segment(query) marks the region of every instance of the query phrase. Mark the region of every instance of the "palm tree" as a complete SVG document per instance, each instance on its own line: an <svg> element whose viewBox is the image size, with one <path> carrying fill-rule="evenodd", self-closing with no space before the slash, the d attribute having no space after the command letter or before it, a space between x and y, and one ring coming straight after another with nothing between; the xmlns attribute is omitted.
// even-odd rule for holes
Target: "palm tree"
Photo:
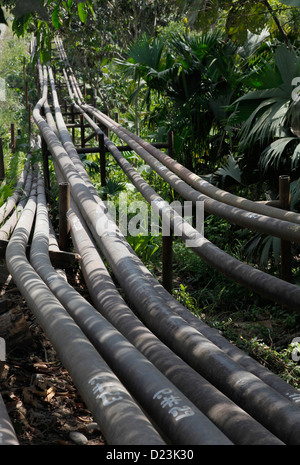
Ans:
<svg viewBox="0 0 300 465"><path fill-rule="evenodd" d="M155 93L161 97L161 101L167 101L164 124L174 131L178 149L178 154L184 156L181 160L187 167L197 169L196 157L214 165L213 156L209 155L210 151L218 157L224 155L225 140L224 136L226 112L225 107L229 105L237 96L238 85L233 71L237 47L229 41L225 42L220 32L210 32L201 34L184 34L172 33L164 43L161 38L151 39L144 36L132 46L128 52L128 60L118 62L129 76L137 82L134 96L143 89L148 89L144 97L149 100L150 95Z"/></svg>
<svg viewBox="0 0 300 465"><path fill-rule="evenodd" d="M255 85L256 90L250 92L238 99L235 115L240 112L243 116L247 115L242 124L241 130L240 149L244 151L258 143L262 150L258 162L265 171L270 167L278 170L279 166L283 167L288 171L293 171L299 166L300 152L300 98L297 91L299 87L294 88L300 81L300 55L293 49L289 49L284 45L279 45L274 54L274 60L270 62L264 62L258 71L252 75L249 82Z"/></svg>

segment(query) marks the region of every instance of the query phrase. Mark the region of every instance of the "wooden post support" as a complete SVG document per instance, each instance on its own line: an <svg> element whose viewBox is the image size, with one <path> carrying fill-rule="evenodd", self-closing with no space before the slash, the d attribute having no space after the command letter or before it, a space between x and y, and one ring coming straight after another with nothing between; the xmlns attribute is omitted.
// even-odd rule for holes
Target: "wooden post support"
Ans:
<svg viewBox="0 0 300 465"><path fill-rule="evenodd" d="M26 106L26 110L28 110L28 86L26 72L26 60L24 56L23 59L23 70L24 88L25 98Z"/></svg>
<svg viewBox="0 0 300 465"><path fill-rule="evenodd" d="M0 182L2 182L5 178L5 173L4 158L3 149L2 138L0 138Z"/></svg>
<svg viewBox="0 0 300 465"><path fill-rule="evenodd" d="M103 134L99 134L99 143L100 163L100 171L101 181L101 185L103 188L106 184L106 153L104 141L104 134L102 133Z"/></svg>
<svg viewBox="0 0 300 465"><path fill-rule="evenodd" d="M174 158L174 135L173 131L169 131L168 134L168 155L172 158Z"/></svg>
<svg viewBox="0 0 300 465"><path fill-rule="evenodd" d="M23 60L23 70L24 84L26 80L26 59L24 55Z"/></svg>
<svg viewBox="0 0 300 465"><path fill-rule="evenodd" d="M24 84L25 90L25 100L26 110L28 110L28 84L27 79Z"/></svg>
<svg viewBox="0 0 300 465"><path fill-rule="evenodd" d="M292 275L291 270L292 263L291 244L289 241L283 240L281 239L280 243L281 263L281 279L286 281L291 282ZM279 176L279 198L282 209L289 210L290 208L290 201L291 197L290 190L290 177L287 175Z"/></svg>
<svg viewBox="0 0 300 465"><path fill-rule="evenodd" d="M162 239L162 280L164 288L171 294L173 287L173 234L171 228L169 234L163 234ZM174 144L173 131L168 131L168 155L173 158L174 150L173 151Z"/></svg>
<svg viewBox="0 0 300 465"><path fill-rule="evenodd" d="M70 207L70 186L68 182L59 183L59 249L66 251L68 247L69 225L67 217L67 213Z"/></svg>
<svg viewBox="0 0 300 465"><path fill-rule="evenodd" d="M57 83L57 88L58 100L61 101L62 95L61 83L59 80Z"/></svg>
<svg viewBox="0 0 300 465"><path fill-rule="evenodd" d="M104 125L104 126L103 130L105 134L109 139L110 137L110 131L108 127ZM103 110L103 113L109 117L110 116L108 111L107 110Z"/></svg>
<svg viewBox="0 0 300 465"><path fill-rule="evenodd" d="M29 140L30 142L31 132L31 104L28 104L28 132Z"/></svg>
<svg viewBox="0 0 300 465"><path fill-rule="evenodd" d="M170 234L162 236L162 283L165 289L170 293L172 292L173 284L173 273L172 268L173 268L172 264L173 260L172 258L173 254L173 246L172 248L173 236L171 229Z"/></svg>
<svg viewBox="0 0 300 465"><path fill-rule="evenodd" d="M85 146L85 132L84 119L84 115L80 114L80 119L81 135L81 147L84 148Z"/></svg>
<svg viewBox="0 0 300 465"><path fill-rule="evenodd" d="M71 105L71 124L74 125L75 123L74 107L72 103ZM75 145L75 129L76 128L72 127L72 140Z"/></svg>
<svg viewBox="0 0 300 465"><path fill-rule="evenodd" d="M11 152L14 153L15 153L16 148L15 135L15 127L14 123L11 123Z"/></svg>
<svg viewBox="0 0 300 465"><path fill-rule="evenodd" d="M68 123L68 115L69 117L68 113L68 109L67 102L65 99L63 103L65 115L65 122Z"/></svg>
<svg viewBox="0 0 300 465"><path fill-rule="evenodd" d="M48 161L49 151L46 142L43 137L42 140L42 157L43 165L44 181L45 185L46 195L48 198L48 193L50 189L50 184L49 165L49 159Z"/></svg>

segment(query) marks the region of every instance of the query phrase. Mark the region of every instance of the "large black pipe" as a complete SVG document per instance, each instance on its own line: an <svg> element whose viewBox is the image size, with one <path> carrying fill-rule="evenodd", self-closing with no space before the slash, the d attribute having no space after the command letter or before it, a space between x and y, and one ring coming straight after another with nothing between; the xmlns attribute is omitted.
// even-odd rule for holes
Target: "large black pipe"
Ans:
<svg viewBox="0 0 300 465"><path fill-rule="evenodd" d="M7 247L6 254L7 266L15 282L49 339L52 343L91 412L111 444L151 444L160 445L165 444L119 381L106 364L95 349L32 267L26 257L26 248L36 212L36 195L32 192L19 220ZM131 424L130 430L126 427Z"/></svg>
<svg viewBox="0 0 300 465"><path fill-rule="evenodd" d="M230 222L249 229L262 233L267 234L298 243L300 242L300 225L264 215L247 211L224 203L220 201L213 199L206 195L197 191L169 169L146 150L132 138L128 136L126 132L120 129L120 125L116 124L106 116L102 114L88 105L81 104L81 107L95 117L103 124L108 127L110 131L114 132L142 157L143 160L150 166L186 200L189 200L196 204L196 202L204 202L204 208L206 212L225 219Z"/></svg>
<svg viewBox="0 0 300 465"><path fill-rule="evenodd" d="M116 130L123 140L125 140L134 151L138 145L147 151L177 175L198 191L202 192L205 196L227 205L254 213L253 218L259 221L262 215L261 221L266 221L263 217L267 217L298 224L300 224L300 216L298 213L271 206L263 203L253 201L237 196L215 186L189 170L178 162L166 154L162 152L156 147L142 139L117 123L108 116L98 110L95 110L101 119L101 122L109 127L112 131ZM272 222L276 229L276 224L280 227L281 222ZM271 231L273 235L280 235L279 231L275 234L275 228ZM84 108L88 109L88 105Z"/></svg>
<svg viewBox="0 0 300 465"><path fill-rule="evenodd" d="M211 444L231 444L230 440L204 415L133 346L103 317L55 271L51 264L48 253L49 237L49 230L48 215L43 187L40 182L38 186L38 199L37 220L31 247L30 260L35 269L50 289L63 305L102 356L139 403L152 418L159 427L174 444L190 445Z"/></svg>
<svg viewBox="0 0 300 465"><path fill-rule="evenodd" d="M299 426L299 410L294 408L291 403L247 372L243 374L243 369L237 365L216 347L185 323L182 319L166 308L160 295L158 285L150 289L145 274L149 275L136 258L129 254L121 235L109 218L104 218L100 225L99 216L95 217L96 205L87 214L88 204L88 194L84 194L82 189L77 199L76 192L74 191L78 206L92 231L94 236L113 269L122 286L132 298L137 299L141 318L153 327L153 322L157 321L159 325L155 328L159 337L166 341L170 347L176 351L201 373L205 372L205 378L214 378L215 383L222 384L220 390L230 393L230 397L236 400L239 405L247 406L253 416L260 419L263 424L268 423L268 428L289 443L297 443L299 439L297 433ZM69 170L69 165L66 161Z"/></svg>
<svg viewBox="0 0 300 465"><path fill-rule="evenodd" d="M114 444L144 444L163 445L164 442L124 387L105 362L71 317L34 270L26 258L26 249L36 210L36 193L33 192L24 209L7 247L6 258L8 268L15 282L47 335L53 344L64 365L68 370L74 382L95 419L99 424L109 443ZM35 117L39 119L44 95L35 108Z"/></svg>
<svg viewBox="0 0 300 465"><path fill-rule="evenodd" d="M232 358L245 368L257 376L281 394L292 401L296 405L300 405L300 395L298 390L289 385L282 379L260 364L243 351L232 344L216 330L208 326L193 315L168 294L164 293L164 298L173 310L189 322L191 325L197 329L224 351ZM68 76L65 69L63 70L70 96L73 103L75 98L80 102L84 99L83 98L75 77L70 67L67 68L71 76ZM252 211L251 207L248 203L247 199L236 198L237 203L232 204L240 207L241 201L245 201L241 207ZM57 45L63 59L69 67L68 60L62 45L61 40L57 40ZM271 216L277 217L275 213L279 210L262 207L264 208L257 213L267 214ZM281 217L279 212L279 218L291 221L299 222L293 213L291 217L289 212L283 212L285 216ZM90 117L84 114L91 127L95 128L95 124ZM83 113L85 112L77 104L76 108ZM72 90L69 83L69 77L72 83ZM156 287L154 281L152 286ZM220 201L223 197L223 192L222 195Z"/></svg>
<svg viewBox="0 0 300 465"><path fill-rule="evenodd" d="M97 250L80 214L75 205L76 214L71 209L68 214L74 246L81 257L81 266L87 286L96 308L163 373L236 444L250 445L277 444L282 443L263 427L190 367L149 331L133 313L129 308L117 290Z"/></svg>
<svg viewBox="0 0 300 465"><path fill-rule="evenodd" d="M186 222L181 226L182 221L177 214L176 222L174 221L173 212L169 205L160 198L155 192L133 168L110 140L108 137L104 136L106 147L113 156L140 193L144 196L154 210L156 210L165 220L167 224L171 224L173 230L177 230L174 225L178 225L177 229L181 234L181 239L188 245L192 243L191 249L209 264L215 268L226 276L247 288L257 293L286 307L298 312L300 311L300 290L298 286L294 285L241 262L223 251L199 234ZM103 132L83 110L76 106L80 112L80 109L89 123L98 134Z"/></svg>

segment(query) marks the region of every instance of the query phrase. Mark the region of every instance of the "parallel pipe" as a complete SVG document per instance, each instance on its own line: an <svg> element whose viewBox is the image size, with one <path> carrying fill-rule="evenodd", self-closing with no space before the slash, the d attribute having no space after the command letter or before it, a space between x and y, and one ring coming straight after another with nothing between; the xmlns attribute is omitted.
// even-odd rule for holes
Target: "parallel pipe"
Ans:
<svg viewBox="0 0 300 465"><path fill-rule="evenodd" d="M26 258L26 248L36 212L36 193L33 192L24 209L7 247L6 258L8 268L15 282L41 326L53 344L63 364L69 372L82 397L111 444L148 444L163 445L163 441L116 377L64 308L34 270ZM128 424L132 425L129 431Z"/></svg>
<svg viewBox="0 0 300 465"><path fill-rule="evenodd" d="M232 194L219 188L204 180L199 176L189 170L178 162L159 150L150 143L145 141L140 137L132 133L95 108L90 107L103 117L108 119L112 123L118 127L142 147L164 164L171 170L187 182L197 190L217 201L261 215L265 215L269 217L300 224L300 216L298 213L276 208L269 205L265 205L264 203L251 201L242 197ZM72 70L63 46L62 40L57 36L55 40L61 58L70 72L70 77L74 90L74 96L80 105L85 101Z"/></svg>
<svg viewBox="0 0 300 465"><path fill-rule="evenodd" d="M68 216L70 223L72 238L76 249L82 258L81 265L85 280L95 307L133 344L163 373L202 411L236 444L248 445L277 444L281 442L263 427L190 367L147 329L128 307L116 288L97 250L80 214L74 204L76 213L70 210Z"/></svg>
<svg viewBox="0 0 300 465"><path fill-rule="evenodd" d="M218 429L170 382L132 345L103 317L79 294L62 278L56 273L51 264L48 253L49 232L48 215L46 204L46 200L42 185L40 183L38 194L38 210L36 225L32 242L30 260L35 269L54 294L67 310L101 355L146 411L165 434L175 444L227 444L231 444L230 440ZM166 409L166 401L172 408Z"/></svg>
<svg viewBox="0 0 300 465"><path fill-rule="evenodd" d="M172 171L179 176L194 188L211 198L228 205L264 216L290 222L297 224L300 224L300 216L298 213L275 207L259 202L252 201L242 197L234 195L215 186L189 170L178 162L159 150L154 146L148 142L145 141L138 136L134 134L114 121L106 115L97 110L102 119L104 118L127 135L131 139L137 143Z"/></svg>
<svg viewBox="0 0 300 465"><path fill-rule="evenodd" d="M22 194L23 190L27 177L27 176L30 171L30 162L31 154L29 153L26 158L25 164L17 183L11 196L10 195L0 208L0 224L5 220L14 209Z"/></svg>
<svg viewBox="0 0 300 465"><path fill-rule="evenodd" d="M77 187L72 173L73 169L66 157L60 156L58 160L63 170L69 174L69 178L78 205L100 247L119 278L123 281L121 285L125 289L131 286L130 291L137 297L140 282L142 292L140 296L139 305L147 298L147 315L143 314L144 318L153 322L158 317L160 326L157 330L163 339L170 339L168 345L180 353L184 347L187 351L183 356L187 357L191 365L197 366L197 370L204 370L208 376L213 372L220 381L220 372L222 381L226 383L220 389L227 390L237 398L240 404L244 402L250 410L264 422L269 422L271 415L272 419L268 427L282 436L290 443L300 441L292 426L298 423L299 409L294 410L292 404L263 384L249 373L242 374L241 368L225 357L223 361L224 354L206 340L198 332L194 333L191 327L186 325L180 318L167 310L158 292L154 295L152 286L149 294L149 282L145 281L144 269L138 260L129 253L122 237L112 222L107 218L104 226L99 220L106 212L100 210L94 201L90 204L91 197L81 182L80 196L76 193ZM241 394L241 389L239 376L243 376L243 389ZM262 403L264 408L267 418L262 414ZM53 135L45 133L49 138ZM255 386L255 390L251 389L251 385ZM53 147L53 154L55 157L55 151ZM291 422L291 416L295 417Z"/></svg>
<svg viewBox="0 0 300 465"><path fill-rule="evenodd" d="M81 108L88 112L95 117L123 140L125 140L132 149L141 156L144 161L150 166L182 196L185 200L189 200L196 204L196 202L204 202L204 209L209 213L245 228L284 239L293 242L300 243L300 225L264 215L247 211L224 203L211 198L204 194L200 193L190 186L178 176L171 171L163 164L153 156L132 138L117 124L106 115L102 114L98 111L88 105L81 104Z"/></svg>
<svg viewBox="0 0 300 465"><path fill-rule="evenodd" d="M151 144L145 141L124 128L109 117L93 107L84 103L82 94L69 64L60 39L57 39L57 45L62 58L68 67L71 73L70 77L73 88L73 95L83 109L95 117L110 130L114 132L122 139L146 161L157 170L159 170L159 174L172 184L174 188L186 198L190 198L195 201L198 199L205 202L205 207L208 212L227 219L232 222L251 229L298 242L300 241L299 229L297 226L291 227L285 222L291 222L300 224L300 215L296 213L255 202L236 196L217 188L190 171L186 168ZM187 182L195 189L205 194L197 197L178 177L164 171L163 170L167 167ZM145 151L157 159L158 162L150 162ZM243 214L242 210L246 210L251 214ZM227 208L227 205L234 207L235 208ZM273 218L280 221L272 221ZM161 167L162 162L165 166ZM210 199L216 200L215 202Z"/></svg>
<svg viewBox="0 0 300 465"><path fill-rule="evenodd" d="M188 322L202 333L210 340L229 355L232 359L239 363L245 368L260 378L270 386L289 399L297 405L300 405L300 400L299 391L291 386L290 386L283 380L264 367L237 347L232 345L227 339L220 335L218 331L210 327L196 318L185 308L176 301L170 296L170 295L166 294L163 296L172 309ZM76 85L75 77L72 74L72 78L75 83L71 90L69 83L67 74L65 70L63 70L71 99L73 100L74 96L78 98L82 98L81 94L79 95L80 89ZM90 125L93 127L94 122L86 114L86 118ZM75 105L78 111L84 112L76 105Z"/></svg>
<svg viewBox="0 0 300 465"><path fill-rule="evenodd" d="M193 243L192 250L209 264L228 277L247 288L256 292L264 297L274 301L286 307L299 312L300 308L300 291L299 287L268 274L243 263L221 250L194 230L186 221L182 229L180 223L181 221L177 214L177 223L179 226L175 229L174 224L173 214L168 204L160 197L154 191L133 168L117 149L110 139L104 136L106 147L113 156L140 193L144 196L153 209L158 211L160 215L165 217L166 224L171 224L173 230L182 231L181 239L188 244ZM100 134L101 130L96 125L90 117L84 113L87 120L94 130Z"/></svg>
<svg viewBox="0 0 300 465"><path fill-rule="evenodd" d="M26 181L24 186L23 195L17 204L17 200L21 194L17 193L16 192L15 199L16 202L14 210L12 214L3 225L0 229L0 239L7 240L10 236L27 202L31 190L33 179L33 173L31 169L26 177Z"/></svg>

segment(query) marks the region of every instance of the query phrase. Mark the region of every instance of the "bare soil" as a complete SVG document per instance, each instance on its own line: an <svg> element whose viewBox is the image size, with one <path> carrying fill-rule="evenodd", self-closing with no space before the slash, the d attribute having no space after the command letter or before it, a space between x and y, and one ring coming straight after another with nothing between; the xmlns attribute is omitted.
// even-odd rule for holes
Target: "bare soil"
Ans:
<svg viewBox="0 0 300 465"><path fill-rule="evenodd" d="M3 285L0 298L0 337L4 337L6 341L6 360L0 363L0 391L16 433L20 445L105 445L105 440L73 383L71 377L58 358L54 348L39 325L14 283L11 281ZM73 438L72 432L80 433Z"/></svg>

